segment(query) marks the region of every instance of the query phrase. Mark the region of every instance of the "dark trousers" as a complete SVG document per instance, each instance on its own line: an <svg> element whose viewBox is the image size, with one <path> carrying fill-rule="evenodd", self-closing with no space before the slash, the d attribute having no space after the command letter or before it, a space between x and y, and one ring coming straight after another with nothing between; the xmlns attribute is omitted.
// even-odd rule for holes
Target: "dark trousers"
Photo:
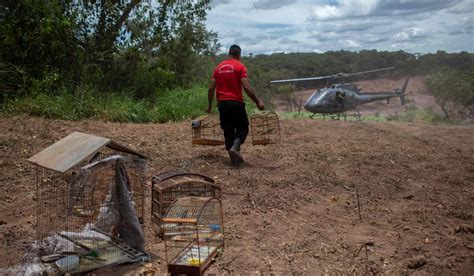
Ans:
<svg viewBox="0 0 474 276"><path fill-rule="evenodd" d="M247 115L244 103L236 101L218 101L218 108L220 116L220 125L224 133L225 140L226 150L229 150L232 146L235 138L239 138L243 144L249 132L249 124Z"/></svg>

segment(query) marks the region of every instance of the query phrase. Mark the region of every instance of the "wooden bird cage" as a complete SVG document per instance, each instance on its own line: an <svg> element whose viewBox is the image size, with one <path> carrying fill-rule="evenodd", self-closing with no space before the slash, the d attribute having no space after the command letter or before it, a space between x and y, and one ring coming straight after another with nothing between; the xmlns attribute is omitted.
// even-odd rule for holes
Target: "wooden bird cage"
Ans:
<svg viewBox="0 0 474 276"><path fill-rule="evenodd" d="M212 197L220 199L221 197L221 186L215 183L213 179L200 174L181 171L177 170L173 170L152 176L152 203L151 218L152 224L156 232L161 236L162 234L161 229L162 219L173 202L178 198L194 196L195 197Z"/></svg>
<svg viewBox="0 0 474 276"><path fill-rule="evenodd" d="M74 132L27 160L35 166L37 205L36 225L39 256L61 255L65 252L74 252L80 259L77 267L70 267L61 273L83 273L106 266L133 261L147 254L138 250L143 250L144 240L142 225L144 216L146 169L146 157L139 153L110 139L77 132ZM84 255L93 252L95 256ZM127 219L122 218L126 211ZM131 240L123 240L127 237Z"/></svg>
<svg viewBox="0 0 474 276"><path fill-rule="evenodd" d="M169 273L173 275L203 275L206 268L210 265L212 260L217 254L221 252L224 246L224 233L221 200L210 197L183 197L175 200L162 220L162 231L164 235L165 253Z"/></svg>
<svg viewBox="0 0 474 276"><path fill-rule="evenodd" d="M225 144L223 132L220 126L220 122L218 117L214 115L204 115L206 116L201 116L192 121L192 144L199 145L203 145L216 146Z"/></svg>
<svg viewBox="0 0 474 276"><path fill-rule="evenodd" d="M278 115L274 112L264 112L253 114L251 117L251 127L252 141L253 145L262 145L273 144L278 143L281 139L280 128L280 124Z"/></svg>

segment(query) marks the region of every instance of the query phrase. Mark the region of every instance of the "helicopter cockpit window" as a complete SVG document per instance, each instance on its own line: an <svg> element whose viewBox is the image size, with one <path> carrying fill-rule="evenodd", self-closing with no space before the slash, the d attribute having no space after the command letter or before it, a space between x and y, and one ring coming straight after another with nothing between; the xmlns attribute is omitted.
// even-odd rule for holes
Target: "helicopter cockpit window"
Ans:
<svg viewBox="0 0 474 276"><path fill-rule="evenodd" d="M344 105L344 104L346 93L341 91L337 91L336 94L336 107L343 107Z"/></svg>

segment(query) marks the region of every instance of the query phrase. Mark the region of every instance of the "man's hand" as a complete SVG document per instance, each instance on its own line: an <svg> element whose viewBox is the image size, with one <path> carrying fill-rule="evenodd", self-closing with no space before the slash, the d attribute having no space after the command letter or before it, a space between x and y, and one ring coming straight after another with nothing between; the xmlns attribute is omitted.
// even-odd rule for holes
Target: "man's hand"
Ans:
<svg viewBox="0 0 474 276"><path fill-rule="evenodd" d="M263 102L260 100L257 102L257 105L258 109L262 111L265 110L265 106Z"/></svg>
<svg viewBox="0 0 474 276"><path fill-rule="evenodd" d="M212 105L209 105L207 109L207 113L210 114L211 114L212 110Z"/></svg>

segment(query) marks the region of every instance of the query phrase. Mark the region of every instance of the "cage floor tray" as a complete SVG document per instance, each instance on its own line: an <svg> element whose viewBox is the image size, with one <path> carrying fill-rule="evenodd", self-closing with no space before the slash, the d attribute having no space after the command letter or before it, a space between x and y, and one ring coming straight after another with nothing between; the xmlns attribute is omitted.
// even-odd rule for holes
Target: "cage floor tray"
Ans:
<svg viewBox="0 0 474 276"><path fill-rule="evenodd" d="M88 239L75 238L74 242L88 247L92 250L97 253L97 257L84 256L79 255L80 258L78 266L67 272L71 274L80 274L85 273L99 269L116 265L127 263L131 263L139 261L146 257L146 253L141 252L131 247L126 243L121 241L105 240L100 241Z"/></svg>
<svg viewBox="0 0 474 276"><path fill-rule="evenodd" d="M179 255L174 263L174 264L181 265L194 265L198 266L206 261L209 256L216 250L216 247L212 246L202 246L198 247L197 245L193 245L193 246L184 251L183 252L183 253Z"/></svg>

